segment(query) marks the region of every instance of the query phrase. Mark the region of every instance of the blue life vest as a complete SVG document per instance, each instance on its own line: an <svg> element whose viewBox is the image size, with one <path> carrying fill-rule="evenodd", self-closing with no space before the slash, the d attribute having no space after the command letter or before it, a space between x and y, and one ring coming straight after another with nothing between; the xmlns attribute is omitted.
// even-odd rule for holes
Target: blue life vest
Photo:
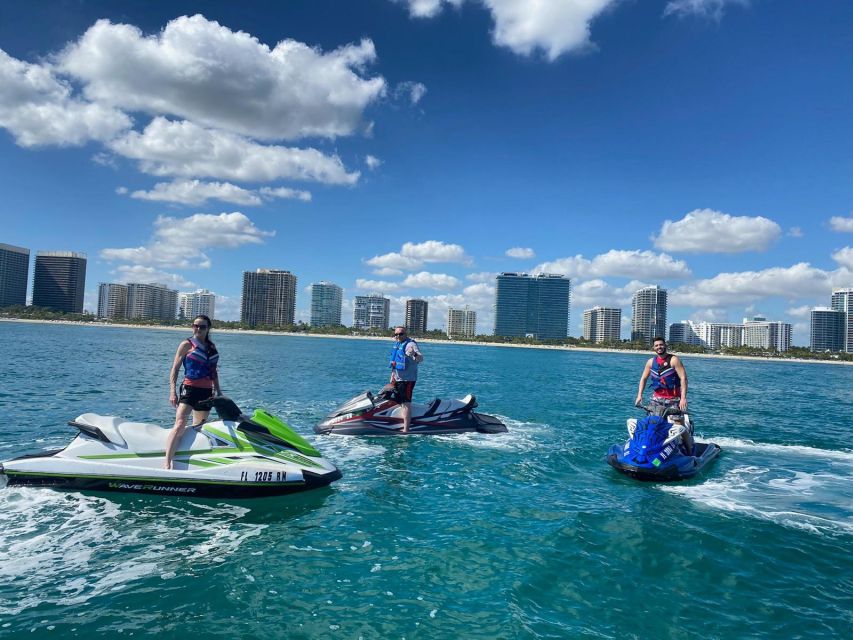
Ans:
<svg viewBox="0 0 853 640"><path fill-rule="evenodd" d="M389 365L391 369L399 371L405 370L407 364L405 350L409 342L414 342L412 339L408 338L402 342L395 342L392 348Z"/></svg>
<svg viewBox="0 0 853 640"><path fill-rule="evenodd" d="M662 359L657 356L653 358L650 374L652 387L657 395L667 397L675 397L680 396L681 388L681 381L679 375L671 364L672 354L668 354Z"/></svg>
<svg viewBox="0 0 853 640"><path fill-rule="evenodd" d="M216 376L216 367L219 357L214 346L210 353L205 344L192 337L187 340L192 344L193 348L183 359L183 364L185 371L185 377L190 380L214 379Z"/></svg>

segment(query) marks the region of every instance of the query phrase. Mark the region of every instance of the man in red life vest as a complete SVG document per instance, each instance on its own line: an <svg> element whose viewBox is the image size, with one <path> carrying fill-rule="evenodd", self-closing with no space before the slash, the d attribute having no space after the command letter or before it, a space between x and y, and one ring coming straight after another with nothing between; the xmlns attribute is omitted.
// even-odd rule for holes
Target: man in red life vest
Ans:
<svg viewBox="0 0 853 640"><path fill-rule="evenodd" d="M686 413L688 405L687 400L688 381L686 372L682 363L677 356L667 353L667 344L663 337L655 337L653 341L653 349L656 355L648 360L644 368L640 381L635 404L641 405L646 381L651 377L654 390L650 405L665 408L677 405L680 410ZM693 438L689 428L682 437L684 446L688 454L692 454L693 448ZM683 418L678 418L679 423L683 422Z"/></svg>

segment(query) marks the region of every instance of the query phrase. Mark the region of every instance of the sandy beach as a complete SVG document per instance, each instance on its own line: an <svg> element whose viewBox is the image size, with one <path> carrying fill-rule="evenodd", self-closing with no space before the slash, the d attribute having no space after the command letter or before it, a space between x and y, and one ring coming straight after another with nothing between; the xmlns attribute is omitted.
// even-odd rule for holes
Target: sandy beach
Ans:
<svg viewBox="0 0 853 640"><path fill-rule="evenodd" d="M514 344L495 342L482 342L451 340L437 340L425 338L417 341L424 343L447 344L467 346L486 346L508 348L626 354L651 355L651 350L646 351L589 347L581 347L570 345L540 345ZM42 324L60 324L99 328L113 328L146 329L183 332L187 332L187 328L180 326L170 326L142 325L118 323L81 322L73 321L0 318L0 322L8 322ZM780 358L715 354L683 353L673 349L672 353L688 358L700 358L723 359L783 363L823 364L838 365L853 365L853 362L836 360L815 360L799 358ZM379 341L390 341L391 337L290 332L232 329L213 328L220 333L311 338L351 339Z"/></svg>

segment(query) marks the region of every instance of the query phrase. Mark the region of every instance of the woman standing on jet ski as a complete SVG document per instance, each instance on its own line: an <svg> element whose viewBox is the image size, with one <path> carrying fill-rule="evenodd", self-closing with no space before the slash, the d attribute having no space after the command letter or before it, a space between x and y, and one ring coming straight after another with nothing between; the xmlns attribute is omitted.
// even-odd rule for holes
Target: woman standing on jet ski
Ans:
<svg viewBox="0 0 853 640"><path fill-rule="evenodd" d="M181 342L177 350L170 373L170 402L176 409L176 418L174 427L168 434L164 467L171 470L176 447L185 430L189 413L192 409L194 426L201 423L208 417L210 409L198 409L198 403L221 393L217 370L219 355L214 343L210 339L211 319L205 315L197 315L192 324L193 336ZM178 373L181 365L185 366L185 376L178 394L177 383Z"/></svg>

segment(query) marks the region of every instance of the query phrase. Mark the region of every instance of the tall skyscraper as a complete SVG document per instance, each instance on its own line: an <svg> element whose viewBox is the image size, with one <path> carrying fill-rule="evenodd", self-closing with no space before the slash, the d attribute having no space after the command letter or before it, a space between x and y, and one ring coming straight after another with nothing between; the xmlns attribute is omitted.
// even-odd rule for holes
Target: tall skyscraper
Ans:
<svg viewBox="0 0 853 640"><path fill-rule="evenodd" d="M130 319L140 319L174 321L177 314L178 294L177 290L169 289L165 284L127 283L127 298L126 317Z"/></svg>
<svg viewBox="0 0 853 640"><path fill-rule="evenodd" d="M0 307L15 305L26 305L26 298L30 251L27 249L0 243Z"/></svg>
<svg viewBox="0 0 853 640"><path fill-rule="evenodd" d="M406 301L405 318L405 326L410 334L424 334L427 330L428 302L420 299L410 299Z"/></svg>
<svg viewBox="0 0 853 640"><path fill-rule="evenodd" d="M512 273L508 272L499 274L496 279L495 318L494 332L495 336L518 337L531 336L540 340L551 339L564 339L568 335L571 289L571 280L562 275L554 274L539 274L532 276L525 273Z"/></svg>
<svg viewBox="0 0 853 640"><path fill-rule="evenodd" d="M464 309L448 309L447 330L447 334L449 338L456 338L460 337L467 338L473 338L476 334L476 320L477 316L476 311L472 310L466 305Z"/></svg>
<svg viewBox="0 0 853 640"><path fill-rule="evenodd" d="M342 288L335 284L325 281L311 285L311 315L310 324L315 327L340 326L342 313Z"/></svg>
<svg viewBox="0 0 853 640"><path fill-rule="evenodd" d="M384 329L388 329L389 325L390 307L390 300L380 295L375 294L367 296L356 296L354 300L353 315L353 327L357 329L368 329L373 328Z"/></svg>
<svg viewBox="0 0 853 640"><path fill-rule="evenodd" d="M87 261L85 254L72 252L39 251L36 253L33 284L33 306L42 307L68 313L82 313Z"/></svg>
<svg viewBox="0 0 853 640"><path fill-rule="evenodd" d="M844 337L846 326L847 316L842 310L818 307L811 311L810 326L810 350L814 352L839 352L844 351Z"/></svg>
<svg viewBox="0 0 853 640"><path fill-rule="evenodd" d="M619 342L621 339L621 309L597 306L590 309L585 310L583 316L583 335L584 339L594 343L613 342Z"/></svg>
<svg viewBox="0 0 853 640"><path fill-rule="evenodd" d="M114 283L99 283L99 292L97 317L104 319L122 319L127 317L127 309L128 289L127 285Z"/></svg>
<svg viewBox="0 0 853 640"><path fill-rule="evenodd" d="M654 338L658 336L665 337L667 326L667 291L656 286L641 289L634 293L632 303L632 327L631 340L651 346Z"/></svg>
<svg viewBox="0 0 853 640"><path fill-rule="evenodd" d="M846 313L844 335L844 343L843 350L847 353L853 353L853 288L846 288L844 289L838 289L833 291L831 299L831 308Z"/></svg>
<svg viewBox="0 0 853 640"><path fill-rule="evenodd" d="M179 294L179 317L185 319L193 319L199 315L205 315L212 320L214 319L215 309L215 294L206 289L199 289L194 292L188 292Z"/></svg>
<svg viewBox="0 0 853 640"><path fill-rule="evenodd" d="M241 322L253 326L262 325L285 326L294 324L297 277L289 271L265 269L259 269L254 272L247 271L243 273L243 283L241 313Z"/></svg>

